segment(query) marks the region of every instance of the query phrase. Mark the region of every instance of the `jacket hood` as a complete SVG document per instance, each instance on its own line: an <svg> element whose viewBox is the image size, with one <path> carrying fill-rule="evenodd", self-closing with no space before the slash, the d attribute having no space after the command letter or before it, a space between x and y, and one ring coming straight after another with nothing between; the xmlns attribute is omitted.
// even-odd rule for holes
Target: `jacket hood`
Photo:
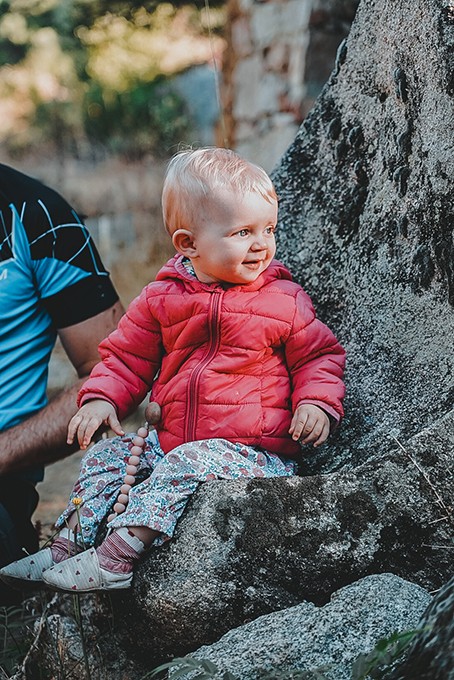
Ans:
<svg viewBox="0 0 454 680"><path fill-rule="evenodd" d="M175 280L183 280L188 287L199 290L204 289L212 290L215 287L220 286L220 284L210 284L201 282L190 275L183 263L184 255L176 254L161 268L156 277L156 281ZM250 291L258 290L259 289L275 280L292 280L292 276L289 271L282 263L275 259L273 259L267 268L253 283L244 285L234 285L238 288L244 288Z"/></svg>

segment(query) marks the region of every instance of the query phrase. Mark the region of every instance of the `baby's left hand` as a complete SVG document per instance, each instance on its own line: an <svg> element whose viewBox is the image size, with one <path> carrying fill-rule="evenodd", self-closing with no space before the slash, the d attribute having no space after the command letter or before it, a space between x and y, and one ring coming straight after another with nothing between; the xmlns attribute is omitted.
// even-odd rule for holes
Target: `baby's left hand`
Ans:
<svg viewBox="0 0 454 680"><path fill-rule="evenodd" d="M314 447L317 447L324 443L328 436L330 431L330 422L327 414L320 408L312 404L302 404L296 408L289 431L295 441L299 440L303 444L308 444L313 443Z"/></svg>

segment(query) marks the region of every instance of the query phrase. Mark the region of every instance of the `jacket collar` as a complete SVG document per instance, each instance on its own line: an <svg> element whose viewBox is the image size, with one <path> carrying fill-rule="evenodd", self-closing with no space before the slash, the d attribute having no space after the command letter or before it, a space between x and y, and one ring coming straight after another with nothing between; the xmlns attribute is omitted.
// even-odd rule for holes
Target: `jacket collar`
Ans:
<svg viewBox="0 0 454 680"><path fill-rule="evenodd" d="M214 291L215 290L224 289L223 285L216 283L205 283L201 282L189 273L183 263L184 255L176 254L161 268L156 277L157 281L176 279L184 281L186 287L195 291L200 290ZM228 286L228 289L234 288L246 290L251 292L259 289L273 281L281 279L292 280L292 276L286 267L282 263L274 258L268 267L253 283L245 285L236 285Z"/></svg>

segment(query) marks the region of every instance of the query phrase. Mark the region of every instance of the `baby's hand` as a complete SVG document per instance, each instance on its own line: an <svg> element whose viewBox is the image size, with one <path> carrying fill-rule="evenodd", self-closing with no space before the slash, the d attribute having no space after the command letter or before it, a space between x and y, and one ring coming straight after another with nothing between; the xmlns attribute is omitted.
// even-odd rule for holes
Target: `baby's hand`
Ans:
<svg viewBox="0 0 454 680"><path fill-rule="evenodd" d="M147 406L145 412L145 418L148 424L152 426L156 425L160 421L161 417L161 408L157 402L150 402Z"/></svg>
<svg viewBox="0 0 454 680"><path fill-rule="evenodd" d="M323 410L316 406L311 404L302 404L296 408L289 431L295 441L299 440L303 444L308 444L313 443L314 447L317 447L324 443L328 436L330 431L330 422L328 416Z"/></svg>
<svg viewBox="0 0 454 680"><path fill-rule="evenodd" d="M72 444L76 436L81 449L86 449L90 443L93 436L102 424L109 426L117 435L125 435L118 418L115 409L112 404L100 399L96 399L85 403L73 417L70 422L68 428L67 443Z"/></svg>

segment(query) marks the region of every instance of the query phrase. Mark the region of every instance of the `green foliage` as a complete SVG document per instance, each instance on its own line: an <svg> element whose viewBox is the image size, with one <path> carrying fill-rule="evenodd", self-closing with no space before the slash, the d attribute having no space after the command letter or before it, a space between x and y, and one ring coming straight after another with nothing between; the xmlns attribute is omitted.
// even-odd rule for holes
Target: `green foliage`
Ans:
<svg viewBox="0 0 454 680"><path fill-rule="evenodd" d="M77 152L77 142L80 135L80 127L78 118L74 114L78 114L71 102L59 101L52 101L48 102L38 102L36 107L34 119L30 129L34 131L34 138L44 144L47 139L52 139L56 147L61 151Z"/></svg>
<svg viewBox="0 0 454 680"><path fill-rule="evenodd" d="M140 83L123 93L113 92L107 93L97 84L93 84L87 93L84 108L84 126L91 143L101 143L112 152L122 154L131 159L141 157L151 152L158 154L168 154L170 148L181 140L186 138L190 130L190 122L183 100L162 79L151 83Z"/></svg>
<svg viewBox="0 0 454 680"><path fill-rule="evenodd" d="M176 658L171 661L160 666L145 677L154 677L168 669L168 680L176 680L185 676L186 674L191 673L191 680L209 680L213 678L218 678L218 680L237 680L239 679L228 671L221 673L215 664L206 659L198 660L188 656L180 658Z"/></svg>
<svg viewBox="0 0 454 680"><path fill-rule="evenodd" d="M409 645L415 636L421 630L409 630L400 633L396 632L389 637L379 640L373 650L369 653L364 655L360 655L355 661L352 667L352 680L365 680L368 678L381 678L381 668L388 667L398 659Z"/></svg>
<svg viewBox="0 0 454 680"><path fill-rule="evenodd" d="M377 679L381 677L383 670L393 664L403 653L420 630L409 630L400 633L396 632L389 637L379 640L373 650L367 654L360 654L351 668L351 680L358 680ZM222 671L213 663L205 659L196 659L190 656L175 659L158 667L142 679L154 677L168 671L167 680L177 680L188 676L192 680L242 680L228 671ZM328 680L328 676L324 673L330 668L323 667L306 671L298 670L284 670L260 671L260 680Z"/></svg>
<svg viewBox="0 0 454 680"><path fill-rule="evenodd" d="M182 0L176 2L101 0L0 0L0 141L17 150L52 143L57 151L76 151L90 143L131 157L166 151L178 142L187 141L190 128L189 117L181 99L172 89L170 80L174 74L182 71L195 62L210 58L212 43L223 29L224 17L219 0L199 0L193 3Z"/></svg>
<svg viewBox="0 0 454 680"><path fill-rule="evenodd" d="M7 38L0 41L0 63L14 64L19 63L25 58L27 51L25 45L21 44L17 44Z"/></svg>
<svg viewBox="0 0 454 680"><path fill-rule="evenodd" d="M78 0L77 4L87 6L85 11L91 11L92 19L97 16L101 16L109 12L119 15L130 17L140 8L145 8L147 12L153 12L160 4L164 4L162 0L130 0L126 1L122 0ZM203 9L206 5L206 0L194 0L191 2L187 0L163 0L168 4L172 5L176 9L190 5L199 10ZM226 0L209 0L210 7L222 7L226 4Z"/></svg>
<svg viewBox="0 0 454 680"><path fill-rule="evenodd" d="M153 671L142 678L142 679L155 677L167 670L170 672L165 677L169 680L176 680L187 677L191 680L241 680L238 676L234 675L228 671L222 671L214 664L206 659L199 660L189 656L180 658L176 658L169 662L160 666ZM260 675L261 680L328 680L319 668L311 671L290 670L286 671L273 670L268 672L261 670Z"/></svg>

